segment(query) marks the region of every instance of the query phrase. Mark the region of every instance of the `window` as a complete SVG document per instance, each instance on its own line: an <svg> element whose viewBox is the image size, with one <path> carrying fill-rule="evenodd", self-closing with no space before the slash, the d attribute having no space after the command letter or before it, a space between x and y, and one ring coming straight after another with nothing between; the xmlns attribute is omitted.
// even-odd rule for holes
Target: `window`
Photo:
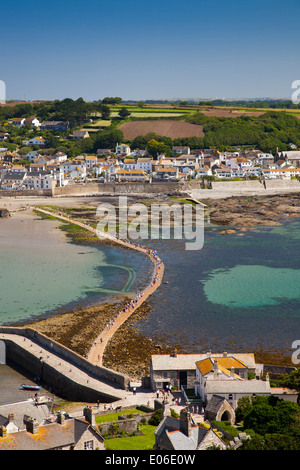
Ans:
<svg viewBox="0 0 300 470"><path fill-rule="evenodd" d="M93 441L85 441L84 444L84 450L93 450Z"/></svg>

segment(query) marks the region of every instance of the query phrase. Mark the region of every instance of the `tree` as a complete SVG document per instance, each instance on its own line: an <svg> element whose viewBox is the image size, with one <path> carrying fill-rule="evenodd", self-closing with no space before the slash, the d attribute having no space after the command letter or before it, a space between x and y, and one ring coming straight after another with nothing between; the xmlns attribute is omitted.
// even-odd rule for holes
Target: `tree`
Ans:
<svg viewBox="0 0 300 470"><path fill-rule="evenodd" d="M109 107L105 105L102 105L101 108L101 116L103 120L108 120L110 119L111 111Z"/></svg>
<svg viewBox="0 0 300 470"><path fill-rule="evenodd" d="M148 152L152 157L156 159L159 154L163 154L166 156L171 156L173 155L172 151L169 146L162 142L159 142L154 139L153 139L149 141L148 142L146 147Z"/></svg>
<svg viewBox="0 0 300 470"><path fill-rule="evenodd" d="M123 107L122 107L119 112L118 114L121 119L125 119L130 116L131 113L130 112L127 108Z"/></svg>

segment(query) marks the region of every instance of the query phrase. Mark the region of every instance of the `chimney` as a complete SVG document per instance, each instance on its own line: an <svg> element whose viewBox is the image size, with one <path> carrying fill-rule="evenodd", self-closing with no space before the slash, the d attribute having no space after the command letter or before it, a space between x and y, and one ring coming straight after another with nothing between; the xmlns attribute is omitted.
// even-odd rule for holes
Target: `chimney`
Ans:
<svg viewBox="0 0 300 470"><path fill-rule="evenodd" d="M13 415L12 413L8 415L8 421L9 423L13 422L14 418L14 413Z"/></svg>
<svg viewBox="0 0 300 470"><path fill-rule="evenodd" d="M65 415L64 413L60 411L59 413L58 411L57 418L57 422L60 424L64 424L65 420Z"/></svg>
<svg viewBox="0 0 300 470"><path fill-rule="evenodd" d="M225 350L223 353L223 357L227 357L227 352Z"/></svg>
<svg viewBox="0 0 300 470"><path fill-rule="evenodd" d="M230 372L230 377L233 378L234 378L234 368L232 365Z"/></svg>
<svg viewBox="0 0 300 470"><path fill-rule="evenodd" d="M5 426L0 426L0 437L5 437L7 433L7 431Z"/></svg>
<svg viewBox="0 0 300 470"><path fill-rule="evenodd" d="M173 357L175 357L176 359L177 355L177 349L175 348L174 350Z"/></svg>
<svg viewBox="0 0 300 470"><path fill-rule="evenodd" d="M218 362L215 358L213 367L214 375L215 376L217 376L218 372Z"/></svg>
<svg viewBox="0 0 300 470"><path fill-rule="evenodd" d="M190 413L188 409L182 409L180 413L180 431L188 437L192 436L191 435L192 426L191 417Z"/></svg>
<svg viewBox="0 0 300 470"><path fill-rule="evenodd" d="M95 425L95 416L93 412L92 408L87 406L87 407L84 408L83 413L86 420L87 421L93 426Z"/></svg>
<svg viewBox="0 0 300 470"><path fill-rule="evenodd" d="M26 427L26 431L32 434L37 434L39 430L39 425L36 419L28 417L25 422Z"/></svg>

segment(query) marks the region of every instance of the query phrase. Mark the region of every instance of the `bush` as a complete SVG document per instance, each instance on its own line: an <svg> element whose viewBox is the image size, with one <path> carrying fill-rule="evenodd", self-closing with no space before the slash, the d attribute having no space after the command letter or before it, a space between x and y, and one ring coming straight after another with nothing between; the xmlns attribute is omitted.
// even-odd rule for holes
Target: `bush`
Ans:
<svg viewBox="0 0 300 470"><path fill-rule="evenodd" d="M148 422L148 424L154 426L158 426L160 422L162 419L162 409L159 409L155 411Z"/></svg>

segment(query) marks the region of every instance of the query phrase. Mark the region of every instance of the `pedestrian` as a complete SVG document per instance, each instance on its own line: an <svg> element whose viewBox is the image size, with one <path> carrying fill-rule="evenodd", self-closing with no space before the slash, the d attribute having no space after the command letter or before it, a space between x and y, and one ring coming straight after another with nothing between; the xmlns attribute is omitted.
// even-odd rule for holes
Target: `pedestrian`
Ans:
<svg viewBox="0 0 300 470"><path fill-rule="evenodd" d="M157 388L156 393L156 397L159 398L159 390Z"/></svg>

